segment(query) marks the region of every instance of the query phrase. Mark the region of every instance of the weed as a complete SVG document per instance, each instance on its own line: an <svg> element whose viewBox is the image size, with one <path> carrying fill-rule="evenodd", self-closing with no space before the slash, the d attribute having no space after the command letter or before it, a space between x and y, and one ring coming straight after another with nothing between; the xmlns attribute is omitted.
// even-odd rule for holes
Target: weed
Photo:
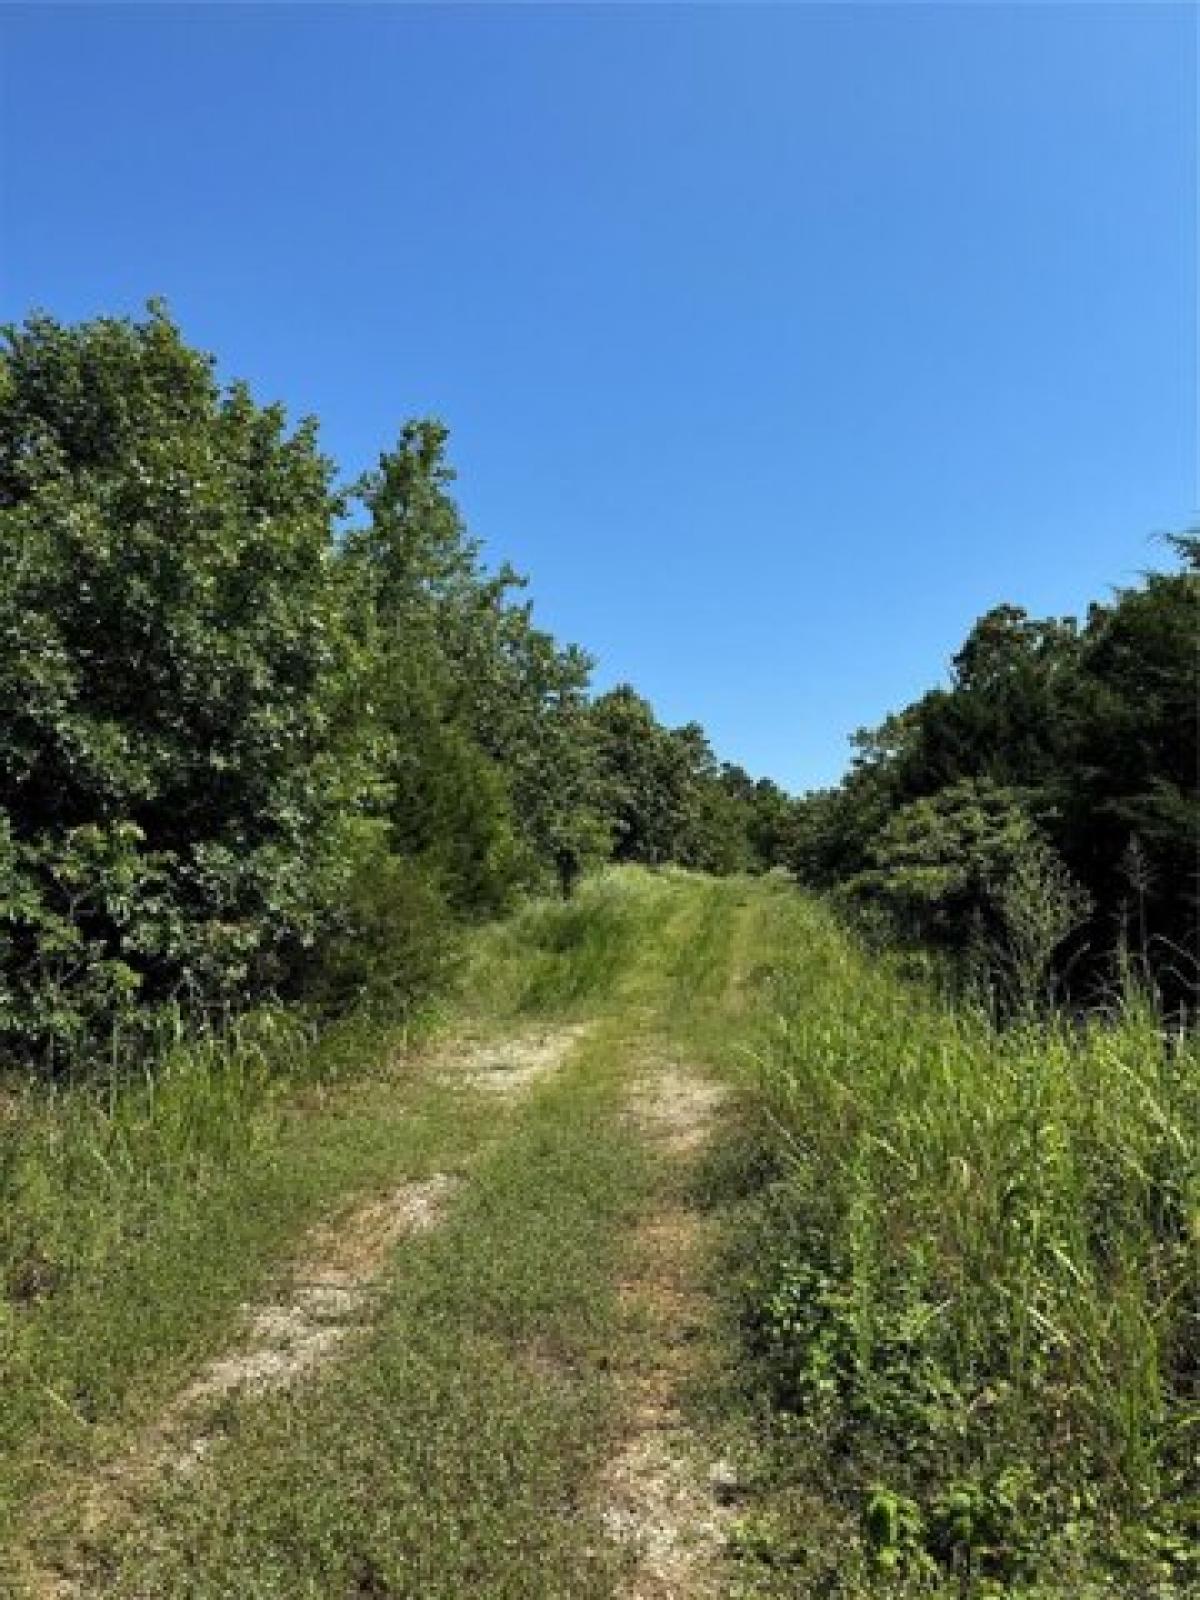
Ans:
<svg viewBox="0 0 1200 1600"><path fill-rule="evenodd" d="M756 1044L765 1143L776 1151L775 1174L760 1195L750 1234L743 1200L735 1250L745 1348L775 1409L780 1479L842 1483L841 1498L873 1507L858 1534L888 1570L913 1572L927 1560L970 1593L987 1583L1043 1582L1059 1595L1132 1561L1116 1593L1137 1595L1158 1559L1137 1565L1142 1529L1155 1528L1159 1549L1176 1549L1194 1470L1197 1270L1194 1223L1200 1188L1200 1058L1194 1040L1168 1040L1146 997L1131 991L1117 1015L1076 1023L1026 1014L1006 1030L899 977L885 951L862 956L820 904L796 900L789 960L776 968ZM850 1564L831 1593L858 1594ZM1184 1581L1156 1571L1156 1584Z"/></svg>

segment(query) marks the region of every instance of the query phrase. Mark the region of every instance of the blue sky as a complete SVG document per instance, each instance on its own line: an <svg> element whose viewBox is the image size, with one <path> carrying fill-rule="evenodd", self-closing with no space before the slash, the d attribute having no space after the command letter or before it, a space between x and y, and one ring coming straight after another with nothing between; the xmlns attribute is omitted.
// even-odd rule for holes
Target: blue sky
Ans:
<svg viewBox="0 0 1200 1600"><path fill-rule="evenodd" d="M324 443L349 477L371 463L408 415L438 414L450 425L464 511L491 554L530 572L539 619L599 657L598 683L632 679L669 721L701 720L722 754L798 789L833 781L848 759L847 735L935 683L974 617L1002 600L1042 613L1076 611L1160 559L1150 537L1196 518L1196 23L1184 6L964 6L11 7L0 9L0 317L11 321L37 305L70 320L166 296L186 333L267 398L322 418Z"/></svg>

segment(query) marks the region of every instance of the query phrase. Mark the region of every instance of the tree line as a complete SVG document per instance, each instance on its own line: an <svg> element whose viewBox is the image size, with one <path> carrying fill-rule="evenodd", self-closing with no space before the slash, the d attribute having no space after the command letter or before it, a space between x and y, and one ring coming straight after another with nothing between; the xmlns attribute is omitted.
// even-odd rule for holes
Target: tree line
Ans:
<svg viewBox="0 0 1200 1600"><path fill-rule="evenodd" d="M100 318L69 326L42 314L5 329L0 350L0 1058L57 1073L133 1045L161 1014L210 1015L276 996L331 1013L363 999L404 1008L442 978L462 921L501 910L519 891L557 884L568 894L581 871L608 858L725 871L763 868L775 860L789 801L778 787L717 761L700 726L666 727L630 686L594 696L589 656L536 626L518 574L487 566L454 501L445 427L414 420L360 481L341 486L311 419L291 428L282 406L259 404L244 383L220 384L212 357L190 347L161 303L140 319Z"/></svg>
<svg viewBox="0 0 1200 1600"><path fill-rule="evenodd" d="M1193 533L1167 539L1175 570L1155 572L1090 608L1086 618L1035 619L1011 604L998 606L979 619L952 661L951 681L856 737L853 767L839 787L809 795L795 810L787 856L798 876L819 887L836 886L859 905L873 908L907 936L1010 966L1024 985L1094 997L1132 968L1171 1004L1195 1003L1200 940L1196 911L1200 826L1197 669L1200 664L1200 537Z"/></svg>
<svg viewBox="0 0 1200 1600"><path fill-rule="evenodd" d="M1195 997L1197 936L1197 642L1200 637L1200 536L1174 538L1175 570L1151 573L1077 621L998 606L977 622L953 661L950 681L856 738L853 767L839 787L798 798L717 758L700 726L666 727L630 685L595 694L589 655L537 626L519 574L487 565L455 502L444 426L413 420L359 481L342 485L310 419L291 427L282 406L258 403L244 383L220 384L212 357L190 347L160 303L139 319L100 318L73 325L35 314L0 338L0 1060L60 1071L133 1046L163 1016L212 1016L274 997L332 1015L363 1000L404 1009L444 979L463 922L500 911L523 891L572 886L583 871L609 860L729 872L786 866L800 882L836 891L904 937L1009 964L1025 989L1066 980L1089 993L1131 959L1174 1001Z"/></svg>

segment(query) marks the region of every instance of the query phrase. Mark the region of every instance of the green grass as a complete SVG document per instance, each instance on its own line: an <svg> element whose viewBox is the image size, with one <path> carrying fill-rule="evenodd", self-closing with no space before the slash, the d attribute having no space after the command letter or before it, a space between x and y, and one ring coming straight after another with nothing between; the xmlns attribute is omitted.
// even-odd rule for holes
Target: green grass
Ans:
<svg viewBox="0 0 1200 1600"><path fill-rule="evenodd" d="M31 1087L10 1102L2 1136L0 1257L8 1292L0 1307L0 1531L28 1496L106 1456L203 1358L222 1346L238 1304L255 1292L302 1229L345 1197L457 1162L482 1136L484 1123L398 1058L396 1034L366 1022L344 1026L315 1043L280 1019L244 1027L223 1040L177 1046L155 1078L106 1093L80 1088L53 1093Z"/></svg>
<svg viewBox="0 0 1200 1600"><path fill-rule="evenodd" d="M821 905L796 897L789 911L788 957L774 973L758 1036L758 1114L741 1152L757 1191L729 1213L749 1412L766 1404L761 1501L742 1531L743 1567L749 1593L898 1594L1162 1595L1196 1593L1196 1481L1200 1202L1200 1057L1195 1042L1165 1039L1150 1006L1133 996L1119 1015L1076 1026L1054 1020L999 1032L982 1016L950 1008L898 976L887 958L865 958Z"/></svg>
<svg viewBox="0 0 1200 1600"><path fill-rule="evenodd" d="M623 1562L599 1529L588 1490L612 1441L628 1322L613 1298L632 1228L677 1180L654 1167L618 1104L644 1062L672 1056L726 1076L739 1090L693 1194L722 1240L711 1283L725 1311L692 1399L695 1426L712 1453L734 1454L743 1479L727 1591L742 1597L1028 1596L1028 1600L1177 1600L1200 1591L1194 1552L1200 1351L1200 1058L1195 1041L1167 1038L1144 1000L1090 1023L1028 1022L1005 1031L910 980L911 963L860 950L825 907L781 883L632 871L600 875L571 902L538 901L478 935L450 1009L474 1037L587 1019L591 1031L561 1072L517 1106L437 1082L390 1032L359 1018L316 1042L283 1017L250 1021L220 1040L175 1045L156 1078L111 1092L25 1090L7 1101L0 1139L0 1262L9 1288L0 1329L0 1504L38 1549L79 1538L47 1513L49 1492L86 1482L232 1334L237 1305L261 1292L304 1228L355 1194L442 1169L470 1174L439 1231L402 1245L380 1315L350 1355L302 1393L227 1407L228 1438L186 1486L159 1485L132 1522L118 1518L83 1550L89 1594L211 1597L612 1596Z"/></svg>
<svg viewBox="0 0 1200 1600"><path fill-rule="evenodd" d="M657 972L660 950L669 939L668 927L688 898L690 879L677 872L652 873L641 869L613 869L586 880L572 900L532 900L507 920L480 931L462 986L461 1003L466 1012L490 1019L516 1019L540 1016L580 1017L609 1006L617 995L625 996L624 982L642 967Z"/></svg>
<svg viewBox="0 0 1200 1600"><path fill-rule="evenodd" d="M363 1015L315 1035L287 1012L260 1013L210 1037L181 1036L165 1042L155 1071L119 1074L106 1086L9 1083L0 1102L0 1536L23 1501L55 1479L103 1458L227 1337L230 1319L307 1225L346 1196L455 1163L481 1139L488 1113L438 1091L407 1056L404 1031ZM662 925L671 896L648 874L589 883L571 907L542 902L480 936L467 994L451 1003L486 1027L599 1001L627 969L650 929Z"/></svg>
<svg viewBox="0 0 1200 1600"><path fill-rule="evenodd" d="M441 1231L403 1249L382 1317L366 1349L299 1400L281 1398L243 1410L210 1473L167 1493L120 1539L102 1541L92 1552L94 1592L113 1595L322 1598L357 1594L451 1600L474 1593L500 1600L610 1597L622 1562L579 1503L613 1428L613 1387L605 1357L616 1336L613 1288L627 1230L647 1192L644 1158L615 1113L621 1073L602 1042L535 1099L511 1135L485 1160Z"/></svg>
<svg viewBox="0 0 1200 1600"><path fill-rule="evenodd" d="M246 1554L214 1537L224 1518L217 1491L248 1495L244 1527L265 1529L272 1515L312 1593L329 1593L321 1494L371 1506L374 1491L349 1463L371 1476L402 1467L401 1433L419 1453L413 1483L426 1484L426 1457L445 1451L445 1500L410 1559L433 1561L437 1536L450 1541L439 1559L448 1574L478 1558L514 1464L525 1461L532 1507L553 1481L578 1482L601 1434L607 1382L530 1383L527 1347L572 1374L606 1322L605 1299L623 1219L638 1195L638 1143L613 1112L618 1034L601 1033L563 1099L538 1097L528 1128L501 1138L513 1115L491 1097L442 1086L404 1053L396 1033L360 1018L314 1041L284 1016L248 1022L221 1039L177 1043L154 1076L111 1091L26 1089L10 1103L3 1163L5 1304L0 1486L9 1533L45 1551L48 1505L57 1498L69 1522L72 1486L115 1457L209 1356L227 1347L240 1304L260 1294L305 1227L353 1195L473 1161L473 1177L456 1220L439 1239L404 1252L406 1270L368 1358L346 1369L341 1400L317 1396L308 1411L281 1401L235 1410L246 1431L223 1453L209 1524L192 1490L135 1531L155 1574L141 1592L192 1593L175 1562L201 1561L218 1593L272 1593L269 1574L245 1577ZM622 1010L621 993L658 985L689 890L667 876L631 873L585 884L576 902L530 904L508 925L481 931L463 994L452 1003L476 1035L545 1019ZM489 1556L498 1594L534 1561L539 1585L570 1569L561 1593L579 1592L613 1561L565 1515L561 1528L520 1535L532 1553ZM128 1567L117 1524L87 1583L119 1593ZM329 1518L346 1529L345 1574L376 1561L345 1507ZM279 1467L279 1483L312 1483L311 1516L268 1485L264 1462ZM466 1492L462 1528L449 1527L447 1506ZM316 1543L284 1528L298 1514ZM356 1435L368 1416L370 1448Z"/></svg>
<svg viewBox="0 0 1200 1600"><path fill-rule="evenodd" d="M448 1600L475 1593L496 1600L609 1600L629 1559L603 1534L593 1488L618 1430L621 1375L642 1358L634 1346L645 1329L616 1296L636 1223L675 1179L652 1165L641 1137L621 1113L629 1082L643 1070L645 1045L679 1037L721 1009L745 889L672 874L622 873L594 880L570 904L539 902L481 936L465 985L476 1018L592 1018L594 1027L567 1067L541 1089L477 1167L448 1221L429 1239L403 1247L382 1318L362 1350L306 1395L241 1408L210 1471L164 1493L136 1522L99 1539L91 1551L92 1590L108 1596L316 1597L363 1595Z"/></svg>

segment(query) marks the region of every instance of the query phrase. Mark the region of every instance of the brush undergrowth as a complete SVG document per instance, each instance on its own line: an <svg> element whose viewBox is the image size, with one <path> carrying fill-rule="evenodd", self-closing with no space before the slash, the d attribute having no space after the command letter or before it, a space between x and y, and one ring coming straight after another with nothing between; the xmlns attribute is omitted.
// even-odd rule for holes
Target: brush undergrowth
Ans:
<svg viewBox="0 0 1200 1600"><path fill-rule="evenodd" d="M1000 1032L982 1015L941 1003L877 955L867 960L819 903L796 900L787 957L775 970L757 1048L760 1123L742 1156L759 1174L736 1235L741 1322L753 1393L769 1408L766 1494L735 1540L749 1594L894 1594L1181 1595L1200 1592L1200 1487L1195 1476L1200 1370L1200 1054L1195 1040L1166 1035L1146 998L1132 992L1116 1014L1080 1024L1030 1019Z"/></svg>

